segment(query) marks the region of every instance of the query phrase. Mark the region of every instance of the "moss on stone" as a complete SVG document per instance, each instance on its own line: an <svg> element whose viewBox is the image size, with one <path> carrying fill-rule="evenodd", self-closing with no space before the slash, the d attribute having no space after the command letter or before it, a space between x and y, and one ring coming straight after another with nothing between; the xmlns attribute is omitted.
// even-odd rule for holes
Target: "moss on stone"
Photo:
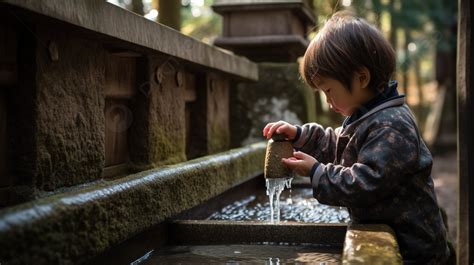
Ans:
<svg viewBox="0 0 474 265"><path fill-rule="evenodd" d="M36 117L37 129L35 133L36 139L36 171L33 184L40 190L51 190L62 187L76 185L97 179L100 175L104 161L104 102L102 92L105 85L105 49L99 44L79 39L66 32L59 34L45 27L38 27L36 34L41 38L55 43L58 47L59 59L53 62L45 52L43 45L38 45L36 51Z"/></svg>
<svg viewBox="0 0 474 265"><path fill-rule="evenodd" d="M262 173L263 169L265 144L258 144L205 157L174 165L169 165L128 176L124 178L95 184L79 190L51 196L0 211L0 260L8 264L56 263L69 264L85 263L89 258L102 252L108 248L141 232L181 212L197 205L241 182Z"/></svg>
<svg viewBox="0 0 474 265"><path fill-rule="evenodd" d="M219 125L215 125L211 127L211 128L208 139L208 150L209 154L212 154L224 151L228 149L229 147L229 143L230 137L228 128L223 128Z"/></svg>
<svg viewBox="0 0 474 265"><path fill-rule="evenodd" d="M156 166L185 161L186 156L185 141L185 116L184 87L177 86L175 79L174 71L166 72L161 84L158 84L154 81L150 81L155 78L155 70L168 62L157 56L149 56L149 65L150 91L147 99L149 103L147 123L149 130L147 135L149 146L147 146L149 161L150 164Z"/></svg>
<svg viewBox="0 0 474 265"><path fill-rule="evenodd" d="M153 139L149 142L152 143L149 149L151 160L151 164L156 167L157 166L172 164L178 163L186 160L184 142L184 138L177 135L171 135L166 129L162 128L156 128L151 132L150 136Z"/></svg>

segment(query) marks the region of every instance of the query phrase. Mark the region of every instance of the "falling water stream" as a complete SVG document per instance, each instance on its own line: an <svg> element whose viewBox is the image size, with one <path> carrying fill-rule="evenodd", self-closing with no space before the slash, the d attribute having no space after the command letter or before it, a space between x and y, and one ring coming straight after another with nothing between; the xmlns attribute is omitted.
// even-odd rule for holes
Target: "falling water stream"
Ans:
<svg viewBox="0 0 474 265"><path fill-rule="evenodd" d="M291 183L294 178L266 178L266 189L267 187L266 194L268 195L270 203L270 220L272 223L280 221L280 196L285 187L291 190Z"/></svg>
<svg viewBox="0 0 474 265"><path fill-rule="evenodd" d="M282 190L280 197L280 222L298 222L321 223L347 223L350 219L349 214L346 208L321 204L313 197L313 191L311 187L303 187L299 184L294 187L295 178L293 179L290 191ZM224 206L205 219L211 220L255 221L270 221L272 215L271 210L269 196L263 193L251 194L242 197ZM273 193L272 205L275 204L275 193Z"/></svg>

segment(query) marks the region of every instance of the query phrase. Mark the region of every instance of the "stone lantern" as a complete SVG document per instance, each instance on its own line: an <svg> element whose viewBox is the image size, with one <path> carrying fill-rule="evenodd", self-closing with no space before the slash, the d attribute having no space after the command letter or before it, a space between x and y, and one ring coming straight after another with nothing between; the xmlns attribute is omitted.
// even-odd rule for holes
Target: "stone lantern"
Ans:
<svg viewBox="0 0 474 265"><path fill-rule="evenodd" d="M231 146L235 147L261 141L261 130L265 124L271 121L282 120L295 124L299 124L316 120L315 95L310 87L304 84L300 77L297 59L303 55L309 43L308 33L315 25L315 18L311 0L214 0L213 10L223 16L222 35L214 41L214 45L224 48L258 63L259 79L258 83L233 83L230 92L230 112Z"/></svg>
<svg viewBox="0 0 474 265"><path fill-rule="evenodd" d="M214 11L223 16L223 25L222 36L217 38L214 42L214 45L230 50L237 54L245 56L254 61L261 62L295 62L298 57L303 55L309 43L307 36L308 30L315 26L315 18L309 0L216 0L212 7Z"/></svg>

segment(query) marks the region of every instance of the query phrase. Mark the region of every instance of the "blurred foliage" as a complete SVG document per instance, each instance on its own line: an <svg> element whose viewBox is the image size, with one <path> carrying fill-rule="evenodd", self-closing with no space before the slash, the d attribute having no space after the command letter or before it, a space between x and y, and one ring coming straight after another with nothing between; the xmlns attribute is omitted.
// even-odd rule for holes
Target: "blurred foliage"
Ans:
<svg viewBox="0 0 474 265"><path fill-rule="evenodd" d="M317 31L334 12L344 9L348 9L372 23L381 29L397 51L397 65L398 71L405 75L413 66L418 65L416 71L419 79L425 81L434 80L434 58L436 53L454 51L456 47L456 41L457 1L447 0L415 1L409 0L308 0L317 20L317 25L310 31L309 38L313 37ZM222 28L222 17L211 10L214 0L181 0L181 32L192 37L207 43L211 43L215 37L219 36ZM149 12L154 8L160 9L156 4L157 0L142 0L146 18L157 19ZM131 10L138 0L109 0Z"/></svg>
<svg viewBox="0 0 474 265"><path fill-rule="evenodd" d="M317 25L311 31L310 37L314 36L314 34L334 12L344 9L349 9L353 11L359 16L380 27L388 37L392 34L396 34L397 43L392 43L402 55L398 58L405 58L404 54L409 54L405 50L404 43L403 30L408 30L414 44L426 44L426 40L436 43L436 49L447 51L455 49L456 45L456 36L452 31L451 27L456 24L457 1L447 0L415 1L407 0L309 0L317 18ZM181 0L182 7L181 12L182 25L181 30L184 34L191 36L199 40L209 43L220 34L222 26L222 17L211 10L212 0ZM110 2L117 2L122 6L131 10L138 0L113 0ZM152 4L153 0L143 0L144 14L148 13L154 4ZM426 54L429 50L426 46L416 45L419 49L410 55Z"/></svg>
<svg viewBox="0 0 474 265"><path fill-rule="evenodd" d="M182 20L182 26L181 31L185 34L207 43L211 43L213 39L219 35L221 31L222 25L222 18L217 14L212 11L211 6L214 0L201 0L203 5L199 5L202 3L195 4L190 0L182 1L182 8L181 12Z"/></svg>
<svg viewBox="0 0 474 265"><path fill-rule="evenodd" d="M453 26L455 27L457 18L457 1L443 0L422 1L402 0L365 0L347 1L331 0L327 1L317 0L313 0L318 20L319 28L333 13L342 9L350 9L359 16L378 26L392 42L392 44L397 52L398 69L403 72L408 71L414 59L423 61L426 67L427 61L431 62L429 71L424 71L425 74L433 75L433 53L443 51L454 51L456 47L456 32ZM412 43L413 50L408 50L408 45ZM351 4L344 7L344 2Z"/></svg>

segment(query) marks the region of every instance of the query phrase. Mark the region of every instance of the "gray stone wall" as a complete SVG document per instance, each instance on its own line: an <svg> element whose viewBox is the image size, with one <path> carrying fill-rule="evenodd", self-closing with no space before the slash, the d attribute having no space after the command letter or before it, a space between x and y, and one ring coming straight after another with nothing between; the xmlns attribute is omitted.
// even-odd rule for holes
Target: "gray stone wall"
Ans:
<svg viewBox="0 0 474 265"><path fill-rule="evenodd" d="M263 140L262 131L263 127L269 122L283 120L292 123L299 124L316 120L316 111L314 93L300 78L297 63L259 63L259 82L255 83L240 83L231 89L231 140L232 146L239 146Z"/></svg>
<svg viewBox="0 0 474 265"><path fill-rule="evenodd" d="M35 108L37 112L36 121L37 125L35 133L36 143L36 170L33 183L36 188L43 190L51 190L64 186L69 186L94 180L100 177L104 162L104 100L103 93L105 77L105 51L101 45L78 38L65 33L52 32L45 29L38 29L37 34L36 61L36 93L28 96L36 99ZM57 58L52 58L52 53L56 53ZM44 42L48 43L48 47L44 47Z"/></svg>
<svg viewBox="0 0 474 265"><path fill-rule="evenodd" d="M122 177L128 174L156 167L178 163L185 160L228 150L230 145L229 114L229 89L231 76L166 55L144 49L129 50L122 47L124 43L102 40L93 34L56 28L47 23L29 24L25 26L17 22L9 31L15 32L15 46L18 50L18 82L8 89L6 98L8 110L7 172L2 176L2 183L7 183L0 187L1 206L12 205L60 192L107 177ZM121 108L127 118L119 129L126 132L127 161L111 171L107 168L107 128L107 98L111 95L121 97L121 86L129 86L132 91ZM191 124L186 123L187 94L193 90L197 98L192 99ZM117 62L130 63L130 67L121 67L110 69L113 57L120 58ZM111 79L115 78L119 88L116 92L110 91ZM187 153L187 144L194 147L194 154ZM188 130L198 135L186 140ZM120 73L120 69L130 69L133 73ZM121 78L128 75L131 79Z"/></svg>

